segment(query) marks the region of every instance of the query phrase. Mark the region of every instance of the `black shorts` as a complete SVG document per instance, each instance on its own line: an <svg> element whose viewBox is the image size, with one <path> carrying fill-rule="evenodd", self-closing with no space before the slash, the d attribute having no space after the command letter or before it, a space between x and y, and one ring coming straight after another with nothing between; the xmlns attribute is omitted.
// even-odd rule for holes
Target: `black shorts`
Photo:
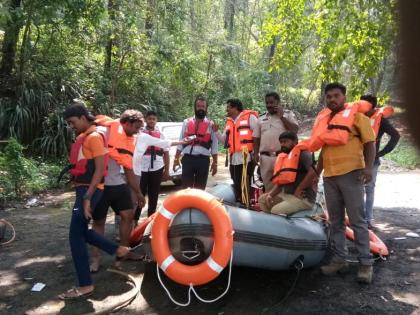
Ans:
<svg viewBox="0 0 420 315"><path fill-rule="evenodd" d="M113 209L116 214L119 214L120 211L129 210L133 210L133 203L130 190L127 184L121 184L123 185L111 186L105 186L103 194L101 199L94 210L92 216L94 220L100 220L106 218L109 207Z"/></svg>

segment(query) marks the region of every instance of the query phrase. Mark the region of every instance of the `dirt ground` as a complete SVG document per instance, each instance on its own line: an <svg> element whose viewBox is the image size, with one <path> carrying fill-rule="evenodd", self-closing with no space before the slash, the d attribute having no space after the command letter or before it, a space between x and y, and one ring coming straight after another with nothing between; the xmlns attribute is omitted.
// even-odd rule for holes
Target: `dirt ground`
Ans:
<svg viewBox="0 0 420 315"><path fill-rule="evenodd" d="M408 231L420 233L420 171L393 173L384 171L378 176L375 214L377 219L378 234L390 249L391 255L386 261L376 261L373 285L367 286L360 285L354 280L358 264L353 264L349 274L329 278L322 276L317 268L302 270L292 291L286 300L281 302L290 290L296 278L295 270L278 272L247 268L233 267L231 285L228 294L216 303L204 304L193 297L191 305L185 308L179 307L171 302L158 282L154 263L124 262L123 269L135 277L140 287L140 293L130 305L117 313L122 314L331 314L420 314L420 238L406 237ZM68 243L68 230L73 193L69 192L56 192L44 197L45 206L26 209L12 209L0 211L0 218L5 218L14 224L17 234L16 239L11 245L0 247L0 314L83 314L103 311L126 298L133 287L121 276L107 272L106 268L112 265L113 259L104 255L101 271L93 276L97 291L87 300L61 302L55 296L75 285L75 276ZM227 276L226 269L216 281L197 289L201 296L210 299L219 295L226 288ZM186 302L188 289L164 279L176 299ZM227 170L220 164L219 175L210 179L209 185L229 180ZM113 237L113 215L108 215L107 236ZM32 286L38 282L46 283L46 287L40 292L31 292ZM163 187L161 199L174 190L173 186Z"/></svg>

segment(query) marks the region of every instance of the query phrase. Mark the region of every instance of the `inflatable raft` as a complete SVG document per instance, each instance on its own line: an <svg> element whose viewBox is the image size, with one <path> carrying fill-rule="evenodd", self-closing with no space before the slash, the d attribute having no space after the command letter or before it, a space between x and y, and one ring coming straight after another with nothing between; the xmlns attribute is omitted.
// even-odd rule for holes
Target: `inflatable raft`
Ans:
<svg viewBox="0 0 420 315"><path fill-rule="evenodd" d="M231 185L218 185L207 191L223 203L233 228L233 265L276 270L282 270L292 268L297 261L301 261L304 267L309 267L319 264L324 256L327 245L327 239L323 222L313 220L310 216L313 210L302 211L288 217L268 214L244 209L233 206L235 199ZM174 259L186 265L196 265L206 260L211 256L213 248L213 226L204 212L193 208L186 208L173 217L168 230L168 241L170 250ZM151 245L153 222L146 227L142 241L147 254L151 259L155 259Z"/></svg>

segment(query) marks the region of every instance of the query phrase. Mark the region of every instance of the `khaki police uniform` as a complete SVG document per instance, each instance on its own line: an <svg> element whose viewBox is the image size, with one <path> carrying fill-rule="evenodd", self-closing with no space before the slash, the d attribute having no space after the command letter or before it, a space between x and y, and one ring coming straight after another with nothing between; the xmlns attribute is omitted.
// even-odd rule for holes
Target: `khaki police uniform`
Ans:
<svg viewBox="0 0 420 315"><path fill-rule="evenodd" d="M279 135L285 131L287 131L286 126L277 114L272 115L267 112L259 117L258 122L258 127L253 136L256 138L260 138L260 146L259 150L260 156L260 162L259 160L261 175L266 192L270 191L273 187L271 180L272 175L276 158L281 148L279 141ZM297 124L296 116L291 111L285 110L284 115L288 120Z"/></svg>

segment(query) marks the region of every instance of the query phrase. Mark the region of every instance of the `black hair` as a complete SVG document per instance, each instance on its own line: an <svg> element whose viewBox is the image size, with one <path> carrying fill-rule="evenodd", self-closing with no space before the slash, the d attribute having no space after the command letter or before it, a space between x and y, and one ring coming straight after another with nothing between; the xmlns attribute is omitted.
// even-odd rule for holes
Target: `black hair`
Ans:
<svg viewBox="0 0 420 315"><path fill-rule="evenodd" d="M82 101L78 100L73 100L70 104L65 110L63 116L64 114L64 119L68 119L72 117L76 117L80 118L81 116L85 116L87 120L91 122L95 120L95 118L88 110Z"/></svg>
<svg viewBox="0 0 420 315"><path fill-rule="evenodd" d="M280 97L278 93L276 92L268 92L267 94L266 92L265 98L272 97L278 101L280 101Z"/></svg>
<svg viewBox="0 0 420 315"><path fill-rule="evenodd" d="M324 93L326 93L331 90L335 89L339 89L343 94L344 95L346 95L346 88L343 84L334 82L336 83L330 83L326 85L324 89Z"/></svg>
<svg viewBox="0 0 420 315"><path fill-rule="evenodd" d="M231 105L229 106L236 108L240 113L243 109L243 105L241 101L239 99L233 98L234 99L229 99L227 100L227 104Z"/></svg>
<svg viewBox="0 0 420 315"><path fill-rule="evenodd" d="M292 131L284 131L284 132L280 134L279 139L279 140L284 139L289 139L295 142L299 141L298 140L298 137L296 133Z"/></svg>
<svg viewBox="0 0 420 315"><path fill-rule="evenodd" d="M145 116L146 118L150 116L156 116L157 118L157 113L155 111L151 110L149 111L147 111Z"/></svg>
<svg viewBox="0 0 420 315"><path fill-rule="evenodd" d="M370 94L367 94L362 96L361 95L360 100L369 101L367 102L371 103L373 109L374 108L377 106L377 97Z"/></svg>
<svg viewBox="0 0 420 315"><path fill-rule="evenodd" d="M123 123L133 123L137 122L142 121L143 117L143 114L140 112L136 110L130 109L127 110L126 109L120 117L120 122Z"/></svg>

